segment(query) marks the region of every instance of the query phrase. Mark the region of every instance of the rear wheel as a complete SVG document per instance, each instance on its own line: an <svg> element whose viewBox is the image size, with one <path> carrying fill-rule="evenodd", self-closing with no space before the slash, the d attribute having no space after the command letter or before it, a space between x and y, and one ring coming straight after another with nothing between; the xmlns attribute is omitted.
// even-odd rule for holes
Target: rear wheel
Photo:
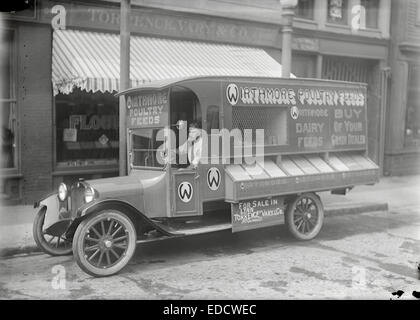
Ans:
<svg viewBox="0 0 420 320"><path fill-rule="evenodd" d="M287 226L290 233L296 238L300 240L310 240L317 236L321 229L324 217L324 212L322 204L317 195L313 193L306 193L297 197L291 202L288 204L285 217Z"/></svg>
<svg viewBox="0 0 420 320"><path fill-rule="evenodd" d="M120 271L129 262L135 251L136 243L136 231L134 226L130 219L123 213L115 210L106 210L94 214L81 222L76 231L73 240L73 253L77 263L82 270L89 274L97 277L110 276Z"/></svg>
<svg viewBox="0 0 420 320"><path fill-rule="evenodd" d="M38 212L35 218L33 225L33 236L36 243L38 247L44 251L44 252L53 256L57 256L68 255L72 253L72 240L66 238L64 234L60 235L54 235L48 234L46 230L43 230L44 222L45 220L46 208L42 207Z"/></svg>

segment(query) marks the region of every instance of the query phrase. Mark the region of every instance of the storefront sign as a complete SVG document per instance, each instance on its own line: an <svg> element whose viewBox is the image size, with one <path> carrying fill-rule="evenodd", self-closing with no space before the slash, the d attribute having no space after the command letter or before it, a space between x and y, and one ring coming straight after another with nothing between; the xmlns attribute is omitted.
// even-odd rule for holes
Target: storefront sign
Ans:
<svg viewBox="0 0 420 320"><path fill-rule="evenodd" d="M69 127L74 129L85 130L101 130L118 129L119 124L118 123L118 115L76 115L78 114L69 116Z"/></svg>
<svg viewBox="0 0 420 320"><path fill-rule="evenodd" d="M127 109L128 127L133 128L156 127L162 127L168 124L168 112L169 108L168 101L168 90L162 92L139 94L137 95L127 96Z"/></svg>
<svg viewBox="0 0 420 320"><path fill-rule="evenodd" d="M169 11L163 13L158 10L132 7L130 13L130 29L132 34L143 34L161 36L178 37L211 41L259 45L271 45L277 41L278 35L278 25L274 25L250 23L246 24L225 19L215 17L211 19L203 19L199 16L174 14ZM85 4L72 2L71 4L61 1L42 1L42 6L40 20L42 22L51 23L51 19L57 14L51 13L51 8L57 5L62 5L66 11L66 23L67 27L95 28L103 31L107 30L118 31L120 27L120 10L118 6L109 6L103 7L90 4Z"/></svg>
<svg viewBox="0 0 420 320"><path fill-rule="evenodd" d="M231 83L226 86L226 95L228 102L232 105L240 104L247 105L307 105L311 106L315 105L332 106L364 106L365 102L365 92L354 90L332 89L302 88L295 86L270 87L250 86L243 86Z"/></svg>
<svg viewBox="0 0 420 320"><path fill-rule="evenodd" d="M232 231L234 232L280 224L284 223L284 209L283 198L279 197L270 198L250 200L232 204L231 212L232 214Z"/></svg>

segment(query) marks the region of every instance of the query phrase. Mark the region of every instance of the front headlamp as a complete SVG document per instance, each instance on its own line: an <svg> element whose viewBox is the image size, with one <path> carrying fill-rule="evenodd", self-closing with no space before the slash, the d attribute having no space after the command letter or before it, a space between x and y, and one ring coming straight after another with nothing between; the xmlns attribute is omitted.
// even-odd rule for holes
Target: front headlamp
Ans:
<svg viewBox="0 0 420 320"><path fill-rule="evenodd" d="M88 187L85 189L84 200L85 198L85 203L88 203L94 200L95 196L95 191L92 187Z"/></svg>
<svg viewBox="0 0 420 320"><path fill-rule="evenodd" d="M63 201L67 198L68 194L68 190L66 185L65 183L61 183L59 186L58 191L58 196L61 201Z"/></svg>

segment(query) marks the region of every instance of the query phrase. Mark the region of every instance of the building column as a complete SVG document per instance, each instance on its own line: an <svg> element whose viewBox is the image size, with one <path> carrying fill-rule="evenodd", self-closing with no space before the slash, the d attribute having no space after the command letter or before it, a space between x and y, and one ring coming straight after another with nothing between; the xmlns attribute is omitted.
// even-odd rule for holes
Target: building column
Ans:
<svg viewBox="0 0 420 320"><path fill-rule="evenodd" d="M318 24L318 28L321 29L325 29L325 25L327 20L328 0L315 0L314 3L314 18L315 20Z"/></svg>
<svg viewBox="0 0 420 320"><path fill-rule="evenodd" d="M120 91L127 90L130 86L130 28L129 24L130 20L130 11L131 9L130 0L121 0L120 29ZM124 96L120 96L119 99L119 175L123 176L127 174L127 142L126 119L126 105Z"/></svg>
<svg viewBox="0 0 420 320"><path fill-rule="evenodd" d="M323 58L322 54L317 54L316 59L316 78L321 79L322 77L322 68Z"/></svg>
<svg viewBox="0 0 420 320"><path fill-rule="evenodd" d="M385 144L386 134L386 129L385 131L387 120L386 122L387 115L386 111L388 102L388 82L390 77L390 73L391 69L387 64L385 60L381 60L380 63L381 80L380 87L380 119L379 126L380 124L379 137L379 161L378 161L380 169L380 174L383 175L384 173Z"/></svg>
<svg viewBox="0 0 420 320"><path fill-rule="evenodd" d="M297 4L297 0L280 0L281 5L282 29L282 55L281 59L282 69L282 77L289 78L291 73L292 55L292 34L293 28L294 8Z"/></svg>
<svg viewBox="0 0 420 320"><path fill-rule="evenodd" d="M391 0L380 0L379 6L378 21L378 27L382 34L382 37L387 38L391 37L390 36L390 25L391 5Z"/></svg>

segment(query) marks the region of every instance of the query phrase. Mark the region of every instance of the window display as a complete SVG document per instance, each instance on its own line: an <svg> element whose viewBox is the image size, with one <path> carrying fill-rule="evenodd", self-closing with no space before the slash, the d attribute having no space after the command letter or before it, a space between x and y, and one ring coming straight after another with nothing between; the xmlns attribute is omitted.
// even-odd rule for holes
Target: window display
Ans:
<svg viewBox="0 0 420 320"><path fill-rule="evenodd" d="M90 93L80 90L75 90L69 95L60 94L56 96L56 157L57 166L67 166L110 165L118 163L119 141L118 99L113 94L107 93Z"/></svg>

